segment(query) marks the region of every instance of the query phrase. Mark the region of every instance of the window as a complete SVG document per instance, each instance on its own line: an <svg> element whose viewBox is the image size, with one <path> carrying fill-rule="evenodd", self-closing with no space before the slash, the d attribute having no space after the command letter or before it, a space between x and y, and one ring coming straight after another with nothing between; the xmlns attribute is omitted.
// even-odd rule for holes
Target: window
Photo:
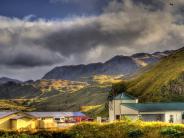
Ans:
<svg viewBox="0 0 184 138"><path fill-rule="evenodd" d="M56 121L60 121L60 118L55 118Z"/></svg>
<svg viewBox="0 0 184 138"><path fill-rule="evenodd" d="M184 114L182 114L182 120L184 120Z"/></svg>
<svg viewBox="0 0 184 138"><path fill-rule="evenodd" d="M162 121L162 115L160 114L156 116L156 120L158 121Z"/></svg>
<svg viewBox="0 0 184 138"><path fill-rule="evenodd" d="M120 120L120 115L116 115L116 120Z"/></svg>
<svg viewBox="0 0 184 138"><path fill-rule="evenodd" d="M170 115L169 123L173 123L174 121L174 116L172 115Z"/></svg>
<svg viewBox="0 0 184 138"><path fill-rule="evenodd" d="M45 120L47 118L43 117L42 116L41 120Z"/></svg>

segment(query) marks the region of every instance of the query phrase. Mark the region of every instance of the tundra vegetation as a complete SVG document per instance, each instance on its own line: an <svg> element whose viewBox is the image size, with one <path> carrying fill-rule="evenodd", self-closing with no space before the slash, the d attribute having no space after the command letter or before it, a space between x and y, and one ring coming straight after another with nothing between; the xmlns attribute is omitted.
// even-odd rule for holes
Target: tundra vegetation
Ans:
<svg viewBox="0 0 184 138"><path fill-rule="evenodd" d="M183 138L184 136L184 125L182 124L172 124L160 122L143 122L139 120L135 121L131 121L127 119L118 122L110 123L101 123L103 124L97 123L81 123L77 125L68 128L62 129L41 130L21 131L1 131L0 133L0 137L3 138Z"/></svg>

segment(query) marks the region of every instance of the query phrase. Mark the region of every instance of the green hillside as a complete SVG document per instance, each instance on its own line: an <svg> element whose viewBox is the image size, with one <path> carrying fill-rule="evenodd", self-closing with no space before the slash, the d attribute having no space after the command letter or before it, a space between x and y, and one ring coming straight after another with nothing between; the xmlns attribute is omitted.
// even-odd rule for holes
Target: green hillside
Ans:
<svg viewBox="0 0 184 138"><path fill-rule="evenodd" d="M139 97L140 101L143 102L148 102L169 101L184 101L184 48L183 48L176 51L167 57L163 58L160 62L151 67L151 69L145 71L145 69L142 74L135 77L128 81L122 83L113 87L116 89L120 92L123 90L132 95Z"/></svg>

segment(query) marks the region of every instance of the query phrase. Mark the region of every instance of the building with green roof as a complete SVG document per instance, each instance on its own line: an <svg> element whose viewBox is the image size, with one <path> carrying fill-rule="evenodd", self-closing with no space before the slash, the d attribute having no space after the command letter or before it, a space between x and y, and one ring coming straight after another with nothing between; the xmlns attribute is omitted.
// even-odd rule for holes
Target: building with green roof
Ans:
<svg viewBox="0 0 184 138"><path fill-rule="evenodd" d="M116 100L135 100L136 98L127 94L123 93L119 94L112 99Z"/></svg>
<svg viewBox="0 0 184 138"><path fill-rule="evenodd" d="M135 119L140 119L140 118L145 121L160 121L174 123L183 123L184 117L184 103L138 103L138 99L129 95L125 94L126 93L121 93L113 98L113 100L109 102L109 120L111 121L118 120L126 116L134 120Z"/></svg>

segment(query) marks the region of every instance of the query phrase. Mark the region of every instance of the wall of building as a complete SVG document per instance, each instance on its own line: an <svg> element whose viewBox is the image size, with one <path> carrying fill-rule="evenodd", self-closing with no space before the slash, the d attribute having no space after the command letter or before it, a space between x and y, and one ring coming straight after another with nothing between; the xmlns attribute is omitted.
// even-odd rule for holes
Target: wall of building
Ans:
<svg viewBox="0 0 184 138"><path fill-rule="evenodd" d="M173 118L173 123L182 123L182 112L181 111L177 111L173 112L175 111L171 112L167 111L169 112L165 112L165 122L169 122L168 123L170 122L170 117L172 114Z"/></svg>
<svg viewBox="0 0 184 138"><path fill-rule="evenodd" d="M11 129L11 125L10 120L11 118L16 116L16 114L12 114L12 115L7 116L0 119L0 129L8 130Z"/></svg>
<svg viewBox="0 0 184 138"><path fill-rule="evenodd" d="M144 121L158 121L157 117L158 117L159 114L162 114L162 121L165 122L170 123L170 117L172 114L173 118L173 123L182 123L182 113L184 112L180 111L166 111L162 112L144 112L140 113Z"/></svg>
<svg viewBox="0 0 184 138"><path fill-rule="evenodd" d="M138 103L138 99L134 100L113 100L109 102L109 120L112 121L116 120L116 115L120 115L120 117L122 112L121 109L122 111L121 106L122 106L121 103Z"/></svg>
<svg viewBox="0 0 184 138"><path fill-rule="evenodd" d="M115 108L114 104L115 106L114 100L110 101L109 102L109 121L114 121L115 119Z"/></svg>
<svg viewBox="0 0 184 138"><path fill-rule="evenodd" d="M17 129L35 129L36 127L36 120L35 120L28 118L25 117L25 118L18 119L17 122Z"/></svg>
<svg viewBox="0 0 184 138"><path fill-rule="evenodd" d="M141 115L142 120L145 121L160 121L164 122L165 120L165 114L158 114L160 113L156 114L152 113L153 114L145 114Z"/></svg>
<svg viewBox="0 0 184 138"><path fill-rule="evenodd" d="M53 128L57 127L57 124L55 120L53 119L55 118L43 118L39 120L39 128L42 129Z"/></svg>
<svg viewBox="0 0 184 138"><path fill-rule="evenodd" d="M10 120L11 129L13 130L17 130L17 120Z"/></svg>
<svg viewBox="0 0 184 138"><path fill-rule="evenodd" d="M116 120L116 115L121 115L121 106L122 100L112 100L114 101L110 101L109 104L109 120L112 121Z"/></svg>

